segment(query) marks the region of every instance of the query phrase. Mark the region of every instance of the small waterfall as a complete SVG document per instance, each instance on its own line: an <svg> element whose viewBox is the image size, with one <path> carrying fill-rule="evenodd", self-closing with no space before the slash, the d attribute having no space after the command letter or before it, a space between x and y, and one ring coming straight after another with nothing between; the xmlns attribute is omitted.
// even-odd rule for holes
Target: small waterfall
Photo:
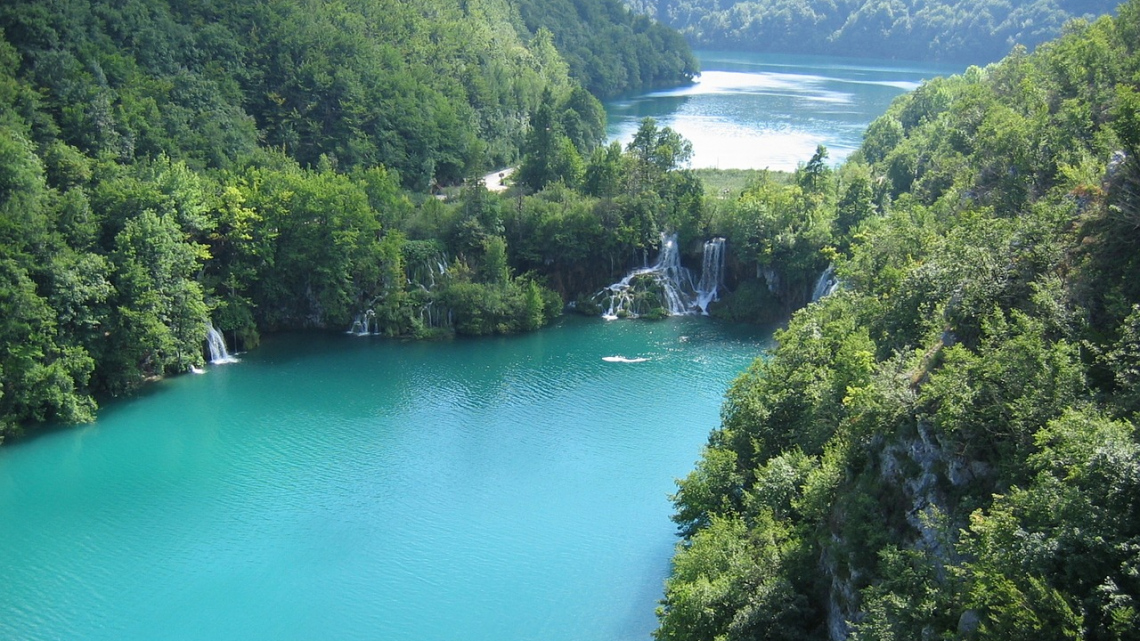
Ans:
<svg viewBox="0 0 1140 641"><path fill-rule="evenodd" d="M778 294L780 287L780 277L778 272L770 268L761 268L758 264L757 269L757 278L763 278L766 284L767 288L771 293Z"/></svg>
<svg viewBox="0 0 1140 641"><path fill-rule="evenodd" d="M437 284L437 278L446 275L449 270L448 266L450 262L446 252L441 252L428 257L408 262L405 267L406 276L408 284L417 285L426 290L433 289Z"/></svg>
<svg viewBox="0 0 1140 641"><path fill-rule="evenodd" d="M207 325L207 335L206 340L210 356L210 362L216 365L237 362L237 358L229 354L225 342L223 335L208 322Z"/></svg>
<svg viewBox="0 0 1140 641"><path fill-rule="evenodd" d="M379 332L378 322L375 319L375 311L369 308L367 311L356 315L352 324L347 333L359 336L365 336L372 333L372 327L376 325L376 331Z"/></svg>
<svg viewBox="0 0 1140 641"><path fill-rule="evenodd" d="M420 308L420 321L422 326L429 329L448 328L452 324L450 307L446 309L446 314L435 308L435 301L431 300Z"/></svg>
<svg viewBox="0 0 1140 641"><path fill-rule="evenodd" d="M709 303L719 300L718 291L723 286L726 257L724 251L725 239L717 237L704 243L701 277L696 289L696 305L700 310L706 316Z"/></svg>
<svg viewBox="0 0 1140 641"><path fill-rule="evenodd" d="M670 315L683 315L693 311L695 304L693 298L694 289L691 273L680 264L680 258L675 235L662 235L662 246L654 265L632 271L621 280L598 293L595 297L608 300L603 317L609 319L624 317L636 318L645 311L637 294L645 294L647 289L659 289L661 296L662 308ZM644 281L649 281L649 288L644 286Z"/></svg>
<svg viewBox="0 0 1140 641"><path fill-rule="evenodd" d="M839 287L839 281L835 276L835 269L834 264L829 264L829 266L822 272L813 289L811 301L815 302L833 293Z"/></svg>

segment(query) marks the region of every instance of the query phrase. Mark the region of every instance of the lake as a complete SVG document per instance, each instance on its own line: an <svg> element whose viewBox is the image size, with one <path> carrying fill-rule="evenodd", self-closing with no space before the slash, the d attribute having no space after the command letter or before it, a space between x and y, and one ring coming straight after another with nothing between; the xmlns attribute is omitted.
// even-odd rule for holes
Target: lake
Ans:
<svg viewBox="0 0 1140 641"><path fill-rule="evenodd" d="M109 403L92 425L55 429L0 448L0 639L401 639L421 641L648 641L676 537L667 495L691 468L717 419L726 386L766 347L770 333L690 317L654 322L614 321L571 317L546 330L524 336L435 342L406 342L340 334L276 335L238 362L158 382L138 397ZM608 362L616 355L644 362Z"/></svg>
<svg viewBox="0 0 1140 641"><path fill-rule="evenodd" d="M693 143L692 167L792 170L810 159L820 143L828 148L830 161L836 165L859 147L865 127L884 112L895 97L918 86L923 79L963 72L963 66L796 55L696 51L703 72L694 85L634 95L605 103L609 137L625 144L630 140L644 117L654 117L660 126L669 126Z"/></svg>

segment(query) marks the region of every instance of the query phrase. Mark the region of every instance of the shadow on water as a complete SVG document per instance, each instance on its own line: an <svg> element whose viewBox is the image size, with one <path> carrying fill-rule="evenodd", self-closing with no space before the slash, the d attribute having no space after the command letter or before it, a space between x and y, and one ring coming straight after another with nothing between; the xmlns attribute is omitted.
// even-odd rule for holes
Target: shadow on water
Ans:
<svg viewBox="0 0 1140 641"><path fill-rule="evenodd" d="M5 449L15 449L33 444L43 439L56 438L62 435L82 430L96 429L100 422L105 422L120 411L141 400L153 398L168 391L171 384L184 377L198 376L195 374L187 372L147 382L139 388L120 395L96 398L97 407L95 421L88 423L70 423L54 420L42 424L24 427L17 435L7 437L0 446Z"/></svg>

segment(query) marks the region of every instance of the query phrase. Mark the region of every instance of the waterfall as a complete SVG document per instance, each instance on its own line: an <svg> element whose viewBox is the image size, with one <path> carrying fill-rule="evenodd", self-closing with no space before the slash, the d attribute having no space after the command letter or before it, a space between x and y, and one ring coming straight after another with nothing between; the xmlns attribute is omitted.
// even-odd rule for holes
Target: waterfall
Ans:
<svg viewBox="0 0 1140 641"><path fill-rule="evenodd" d="M379 332L378 322L375 319L375 311L369 308L368 310L355 316L354 320L347 333L359 336L365 336L370 334L373 326L375 326L375 331Z"/></svg>
<svg viewBox="0 0 1140 641"><path fill-rule="evenodd" d="M405 265L406 279L409 284L416 285L425 290L430 290L435 288L437 284L437 277L442 277L448 273L449 258L444 251L421 259L411 260Z"/></svg>
<svg viewBox="0 0 1140 641"><path fill-rule="evenodd" d="M774 294L779 294L780 284L780 280L779 273L770 268L761 268L758 264L757 269L757 278L763 278L769 291Z"/></svg>
<svg viewBox="0 0 1140 641"><path fill-rule="evenodd" d="M207 336L206 340L210 356L210 362L217 365L238 362L237 358L229 354L223 336L218 330L213 327L211 323L207 322Z"/></svg>
<svg viewBox="0 0 1140 641"><path fill-rule="evenodd" d="M700 310L706 316L709 303L719 300L718 291L723 286L725 263L726 259L724 249L725 239L717 237L704 243L701 277L696 289L696 305Z"/></svg>
<svg viewBox="0 0 1140 641"><path fill-rule="evenodd" d="M834 264L829 264L829 266L822 272L813 289L811 301L815 302L833 293L839 287L839 282L835 275L835 269Z"/></svg>
<svg viewBox="0 0 1140 641"><path fill-rule="evenodd" d="M446 328L451 326L451 312L450 307L446 309L446 315L441 311L435 309L435 300L430 300L420 308L420 322L422 327L429 329Z"/></svg>
<svg viewBox="0 0 1140 641"><path fill-rule="evenodd" d="M632 271L621 280L607 287L597 294L596 298L606 300L603 317L610 320L622 317L635 318L649 310L644 309L642 298L648 290L658 289L661 296L661 308L669 315L683 315L693 311L695 290L690 272L680 264L680 257L675 235L662 234L662 246L654 265Z"/></svg>

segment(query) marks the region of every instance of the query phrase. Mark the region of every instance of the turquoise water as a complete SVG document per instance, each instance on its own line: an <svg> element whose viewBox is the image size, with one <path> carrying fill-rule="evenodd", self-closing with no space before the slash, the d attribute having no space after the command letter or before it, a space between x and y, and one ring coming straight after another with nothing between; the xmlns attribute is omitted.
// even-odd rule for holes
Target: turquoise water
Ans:
<svg viewBox="0 0 1140 641"><path fill-rule="evenodd" d="M818 144L827 146L830 160L836 164L860 146L863 133L872 120L883 114L894 98L917 87L923 79L963 72L963 66L796 55L697 51L703 73L696 84L680 88L649 92L606 103L609 137L627 144L644 117L653 117L663 126L670 126L693 143L692 167L792 170L811 158Z"/></svg>
<svg viewBox="0 0 1140 641"><path fill-rule="evenodd" d="M675 489L672 480L687 473L717 419L724 390L764 347L768 334L692 318L640 323L567 318L554 328L521 337L413 343L343 335L292 335L272 338L237 363L157 383L138 398L111 403L92 425L54 430L0 449L0 639L328 639L605 641L648 638L675 540L667 494ZM612 355L650 359L636 364L602 361Z"/></svg>

